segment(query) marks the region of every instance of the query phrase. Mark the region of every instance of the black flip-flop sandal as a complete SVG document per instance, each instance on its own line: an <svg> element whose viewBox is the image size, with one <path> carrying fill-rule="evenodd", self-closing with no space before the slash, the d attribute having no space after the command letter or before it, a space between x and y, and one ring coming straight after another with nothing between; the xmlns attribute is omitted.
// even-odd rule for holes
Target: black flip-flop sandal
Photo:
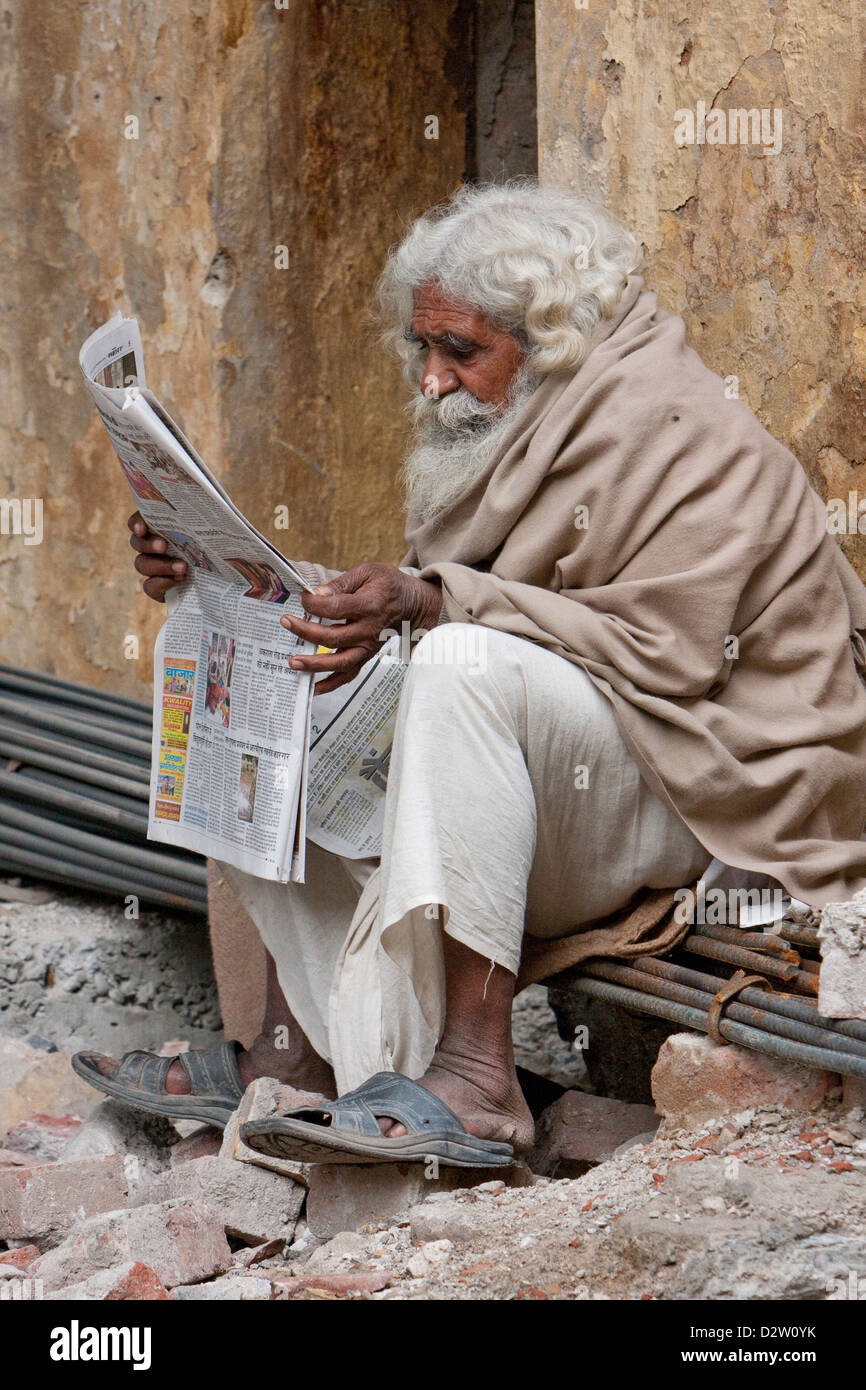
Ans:
<svg viewBox="0 0 866 1390"><path fill-rule="evenodd" d="M242 1045L232 1040L206 1049L180 1053L177 1058L164 1058L145 1051L132 1051L124 1055L110 1075L102 1075L97 1064L104 1059L97 1053L79 1052L70 1059L74 1071L87 1082L107 1095L135 1107L171 1118L196 1120L223 1128L239 1104L245 1089L238 1070L237 1057ZM169 1068L176 1059L180 1062L190 1082L191 1093L186 1095L170 1094L165 1091L165 1083Z"/></svg>
<svg viewBox="0 0 866 1390"><path fill-rule="evenodd" d="M505 1167L516 1162L513 1147L506 1143L481 1139L469 1134L457 1116L438 1097L402 1074L383 1072L373 1076L361 1086L333 1101L322 1101L320 1105L301 1107L271 1118L249 1121L240 1127L240 1139L252 1149L268 1155L308 1163L370 1163L421 1161L434 1158L447 1165L461 1167ZM405 1136L390 1138L382 1134L377 1119L386 1118L402 1123L408 1131Z"/></svg>

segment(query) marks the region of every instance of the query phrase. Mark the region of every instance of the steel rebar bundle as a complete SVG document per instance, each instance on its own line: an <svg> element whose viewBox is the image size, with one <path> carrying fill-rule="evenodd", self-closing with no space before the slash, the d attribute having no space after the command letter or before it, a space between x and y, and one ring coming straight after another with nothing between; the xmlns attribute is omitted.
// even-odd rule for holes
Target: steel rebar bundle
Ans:
<svg viewBox="0 0 866 1390"><path fill-rule="evenodd" d="M778 978L766 980L773 990L749 984L723 1003L715 1025L720 1038L793 1062L858 1078L866 1078L866 1021L830 1019L819 1014L814 1001L775 992ZM725 979L654 957L638 957L626 964L604 959L584 964L573 986L580 992L638 1012L668 1019L685 1027L705 1033L711 1032L710 1018L717 991L728 983ZM766 974L767 957L743 951L758 963L754 973Z"/></svg>
<svg viewBox="0 0 866 1390"><path fill-rule="evenodd" d="M53 677L0 665L0 870L101 892L124 899L132 895L145 902L202 913L207 909L204 858L147 841L152 715L149 705Z"/></svg>

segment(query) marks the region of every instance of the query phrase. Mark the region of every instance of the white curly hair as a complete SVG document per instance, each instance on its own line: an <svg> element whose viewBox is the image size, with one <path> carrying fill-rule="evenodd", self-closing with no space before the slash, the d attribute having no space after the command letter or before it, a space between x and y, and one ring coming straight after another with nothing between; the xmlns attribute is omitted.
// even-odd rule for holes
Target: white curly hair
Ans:
<svg viewBox="0 0 866 1390"><path fill-rule="evenodd" d="M483 313L490 321L513 335L536 376L579 367L589 351L589 334L596 323L613 312L629 274L638 268L642 259L639 241L603 208L587 198L562 189L540 186L534 181L522 180L496 185L461 186L450 199L414 221L404 239L391 249L377 288L384 339L402 359L407 380L418 382L418 348L408 340L413 308L413 289L434 283L444 294Z"/></svg>

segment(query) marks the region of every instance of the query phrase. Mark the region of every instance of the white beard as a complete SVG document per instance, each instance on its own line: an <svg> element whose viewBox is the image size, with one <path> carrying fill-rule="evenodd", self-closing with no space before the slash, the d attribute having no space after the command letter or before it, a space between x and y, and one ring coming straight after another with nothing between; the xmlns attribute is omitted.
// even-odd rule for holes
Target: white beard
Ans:
<svg viewBox="0 0 866 1390"><path fill-rule="evenodd" d="M539 380L524 367L514 376L505 407L480 401L463 388L437 399L418 394L409 405L417 442L403 464L401 476L405 491L406 507L419 522L429 521L445 511L483 475L512 425L514 418L537 386Z"/></svg>

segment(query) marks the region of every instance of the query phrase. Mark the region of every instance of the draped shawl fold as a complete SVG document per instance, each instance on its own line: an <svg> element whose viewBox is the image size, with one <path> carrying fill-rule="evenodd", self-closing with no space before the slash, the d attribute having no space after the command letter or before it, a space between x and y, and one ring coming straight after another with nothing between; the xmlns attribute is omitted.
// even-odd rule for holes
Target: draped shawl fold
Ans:
<svg viewBox="0 0 866 1390"><path fill-rule="evenodd" d="M661 309L639 276L630 276L614 315L595 327L592 350L578 371L547 376L530 397L493 462L469 493L431 523L408 517L409 563L441 585L448 617L523 636L582 666L611 703L620 729L645 778L713 855L731 865L771 874L792 894L817 907L866 887L866 689L862 681L866 591L826 528L825 509L794 456L766 432L744 402L726 398L723 383L686 344L684 322ZM575 834L591 830L591 805L588 821L575 822Z"/></svg>

